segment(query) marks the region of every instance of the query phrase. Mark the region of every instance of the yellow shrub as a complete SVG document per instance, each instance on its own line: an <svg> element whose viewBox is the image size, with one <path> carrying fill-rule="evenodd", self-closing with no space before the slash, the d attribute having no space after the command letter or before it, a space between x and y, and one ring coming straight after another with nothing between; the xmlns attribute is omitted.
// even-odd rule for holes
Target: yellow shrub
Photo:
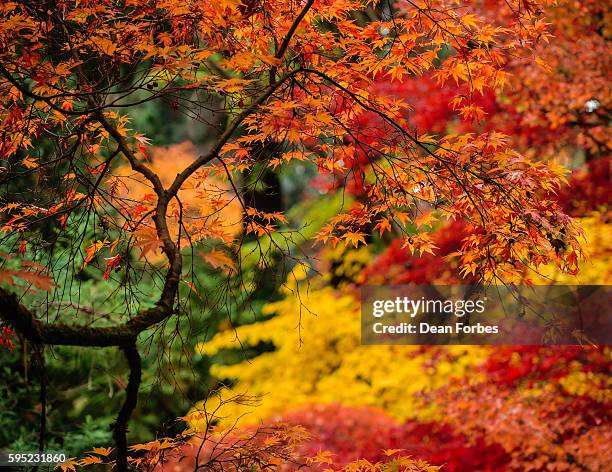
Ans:
<svg viewBox="0 0 612 472"><path fill-rule="evenodd" d="M262 354L254 359L230 366L215 365L212 370L214 376L237 380L227 395L243 393L262 396L262 405L255 409L255 414L244 417L243 422L253 422L304 404L337 402L347 405L368 405L383 408L398 419L433 419L435 412L418 394L427 390L444 386L451 377L463 375L486 358L488 348L459 346L427 349L407 346L360 346L360 324L359 303L353 296L341 293L329 287L311 287L309 293L303 287L299 293L288 290L284 300L265 306L265 313L277 315L269 320L221 333L210 342L197 347L202 354L215 354L219 349L240 348L240 344L254 345L261 341L272 342L276 347L275 351ZM250 409L234 404L228 404L225 413L230 418L236 418Z"/></svg>

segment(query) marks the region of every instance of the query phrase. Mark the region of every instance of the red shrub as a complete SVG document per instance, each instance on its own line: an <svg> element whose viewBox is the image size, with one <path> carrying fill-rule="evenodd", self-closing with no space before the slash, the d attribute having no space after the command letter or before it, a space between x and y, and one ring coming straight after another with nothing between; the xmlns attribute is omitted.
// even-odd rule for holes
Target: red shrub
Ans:
<svg viewBox="0 0 612 472"><path fill-rule="evenodd" d="M374 462L385 460L386 456L384 451L390 449L402 449L404 454L436 464L444 464L444 471L460 471L477 470L484 471L503 470L509 458L499 445L487 445L482 437L469 444L465 437L452 431L449 427L442 424L410 422L403 424L398 423L382 411L367 407L349 407L336 404L329 405L313 405L274 419L292 425L302 425L313 437L299 446L298 450L303 457L313 456L324 449L333 453L334 467L340 467L360 457Z"/></svg>

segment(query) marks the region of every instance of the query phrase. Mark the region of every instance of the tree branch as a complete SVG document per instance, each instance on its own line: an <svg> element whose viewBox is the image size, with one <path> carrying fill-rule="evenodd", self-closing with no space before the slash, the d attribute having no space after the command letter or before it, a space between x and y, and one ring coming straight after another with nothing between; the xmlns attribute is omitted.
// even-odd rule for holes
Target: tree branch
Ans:
<svg viewBox="0 0 612 472"><path fill-rule="evenodd" d="M471 194L467 189L462 181L446 160L442 159L434 153L431 152L426 145L419 141L417 137L413 136L394 120L384 113L376 108L371 106L366 103L356 94L345 87L328 75L316 69L306 68L302 69L305 74L311 74L316 75L333 85L335 87L349 95L356 103L365 109L381 117L386 122L390 124L417 146L427 154L438 160L441 164L445 166L452 175L458 185L462 188L480 217L482 225L485 226L487 220L480 207L474 200Z"/></svg>
<svg viewBox="0 0 612 472"><path fill-rule="evenodd" d="M124 354L130 369L129 379L126 388L126 397L122 407L118 414L114 427L114 436L116 447L116 463L117 471L124 472L128 471L128 458L127 428L128 422L137 404L138 396L142 373L141 359L135 344L131 344L121 348Z"/></svg>
<svg viewBox="0 0 612 472"><path fill-rule="evenodd" d="M133 170L143 175L152 185L157 195L160 196L165 192L159 176L139 160L136 157L128 145L125 139L113 125L105 118L103 113L98 109L92 113L95 118L116 142L119 150L123 153L129 162Z"/></svg>
<svg viewBox="0 0 612 472"><path fill-rule="evenodd" d="M172 307L158 306L141 312L126 323L107 327L91 327L78 325L55 324L42 322L35 317L33 313L18 301L16 295L0 287L0 317L32 343L42 343L52 345L62 345L100 347L124 346L132 344L140 333L160 322L172 314Z"/></svg>
<svg viewBox="0 0 612 472"><path fill-rule="evenodd" d="M15 79L10 73L0 61L0 74L4 77L24 95L36 101L41 101L45 103L54 110L66 116L83 116L91 113L91 110L76 111L74 110L66 110L53 103L49 97L38 95L29 90L27 87Z"/></svg>
<svg viewBox="0 0 612 472"><path fill-rule="evenodd" d="M229 126L219 138L211 150L194 161L179 174L168 189L167 194L170 199L176 195L184 182L199 168L216 158L224 145L226 144L245 119L259 108L281 85L301 71L301 69L296 69L267 87L261 95L247 108L237 115Z"/></svg>
<svg viewBox="0 0 612 472"><path fill-rule="evenodd" d="M315 0L308 0L306 4L302 10L296 18L291 26L282 42L280 47L275 56L277 59L281 59L284 55L296 30L303 19L312 6Z"/></svg>
<svg viewBox="0 0 612 472"><path fill-rule="evenodd" d="M306 15L312 6L315 0L308 0L306 4L296 18L288 31L274 57L281 60L285 54L294 35L299 25ZM277 70L277 66L273 66L270 70L269 75L270 79L270 83L273 83L276 75Z"/></svg>

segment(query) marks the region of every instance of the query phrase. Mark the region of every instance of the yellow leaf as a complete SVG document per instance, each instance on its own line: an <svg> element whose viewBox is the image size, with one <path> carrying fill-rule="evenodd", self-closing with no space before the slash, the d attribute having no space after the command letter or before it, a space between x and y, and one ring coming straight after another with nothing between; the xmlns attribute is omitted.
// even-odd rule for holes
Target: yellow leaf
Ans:
<svg viewBox="0 0 612 472"><path fill-rule="evenodd" d="M82 466L86 466L94 464L100 464L103 462L101 458L96 456L88 456L86 457L80 461L80 465Z"/></svg>
<svg viewBox="0 0 612 472"><path fill-rule="evenodd" d="M112 452L113 448L111 447L105 447L107 448L101 447L94 447L91 452L104 456L107 456Z"/></svg>
<svg viewBox="0 0 612 472"><path fill-rule="evenodd" d="M227 274L236 270L235 262L227 253L221 250L214 250L207 253L202 253L202 256L205 262L211 266L216 269L220 269Z"/></svg>
<svg viewBox="0 0 612 472"><path fill-rule="evenodd" d="M326 464L330 464L334 463L332 458L333 454L329 451L319 451L316 456L309 458L310 463Z"/></svg>
<svg viewBox="0 0 612 472"><path fill-rule="evenodd" d="M416 217L414 221L417 226L430 226L432 222L436 220L435 216L432 212L428 212Z"/></svg>
<svg viewBox="0 0 612 472"><path fill-rule="evenodd" d="M161 242L158 238L157 232L152 228L143 228L135 233L137 242L135 246L139 248L141 252L140 257L141 259L146 257L148 253L152 253L154 256L161 248Z"/></svg>
<svg viewBox="0 0 612 472"><path fill-rule="evenodd" d="M381 219L375 227L375 229L379 229L379 230L381 237L385 230L386 231L390 231L391 229L391 223L388 219L384 218L386 219Z"/></svg>
<svg viewBox="0 0 612 472"><path fill-rule="evenodd" d="M397 453L402 451L402 449L387 449L382 452L387 456L391 456L397 454Z"/></svg>
<svg viewBox="0 0 612 472"><path fill-rule="evenodd" d="M79 466L79 461L74 458L69 458L68 460L64 462L57 465L56 468L60 468L63 472L72 471L76 472L76 466Z"/></svg>
<svg viewBox="0 0 612 472"><path fill-rule="evenodd" d="M107 38L99 37L92 38L92 42L107 55L113 55L117 48L117 44Z"/></svg>
<svg viewBox="0 0 612 472"><path fill-rule="evenodd" d="M39 164L37 159L29 158L25 158L22 160L22 164L27 168L30 169L38 167Z"/></svg>
<svg viewBox="0 0 612 472"><path fill-rule="evenodd" d="M470 27L477 27L480 22L482 21L478 19L478 18L471 14L466 14L462 16L461 17L461 21L465 26Z"/></svg>
<svg viewBox="0 0 612 472"><path fill-rule="evenodd" d="M355 247L356 247L361 243L365 244L364 233L360 233L356 232L358 233L347 233L342 237L344 238L347 245L350 243Z"/></svg>
<svg viewBox="0 0 612 472"><path fill-rule="evenodd" d="M109 241L105 239L104 241L98 240L97 242L93 242L85 249L86 255L84 259L83 266L84 267L90 263L96 255Z"/></svg>

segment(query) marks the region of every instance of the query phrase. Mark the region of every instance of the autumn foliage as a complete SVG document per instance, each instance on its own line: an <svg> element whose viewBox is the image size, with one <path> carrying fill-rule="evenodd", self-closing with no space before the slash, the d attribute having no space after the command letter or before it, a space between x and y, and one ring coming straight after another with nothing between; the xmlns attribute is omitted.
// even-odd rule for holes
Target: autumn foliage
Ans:
<svg viewBox="0 0 612 472"><path fill-rule="evenodd" d="M546 40L550 35L536 5L508 4L507 17L520 19L501 26L489 23L468 5L457 10L444 2L434 5L401 4L399 16L392 21L354 22L349 15L369 5L350 2L307 2L295 24L299 10L283 2L266 2L265 8L244 8L237 2L213 4L196 2L188 4L128 2L124 7L132 20L125 23L111 4L85 2L52 15L34 5L29 9L12 2L2 6L8 20L3 30L5 134L2 154L9 159L21 152L18 162L27 169L49 169L33 151L42 133L68 131L65 141L73 156L71 173L46 207L11 203L3 209L11 214L7 229L26 230L29 219L52 219L64 225L74 206L106 207L96 180L104 179L112 185L104 199L128 219L117 227L123 237L116 243L125 246L132 238L141 246L151 239L150 230L160 231L161 218L177 213L180 191L192 176L202 182L208 174L253 170L256 164L272 168L298 161L310 161L323 171L345 171L357 162L369 163L367 175L361 176L365 199L331 220L317 236L324 242L362 244L369 225L387 232L393 224L404 225L420 211L417 202L428 202L434 209L428 219L460 218L479 229L461 244L464 272L488 278L518 276L515 267L526 263L536 266L554 261L565 270L575 271L579 249L576 230L547 193L557 188L563 171L525 158L510 149L507 137L498 131L455 134L437 137L411 123L402 111L417 106L406 93L397 99L376 93L375 82L380 79L400 82L425 75L441 86L452 82L458 86L448 101L464 120L478 120L485 115L477 97L508 82L508 60L531 54L536 39ZM159 170L147 163L149 138L129 129L128 116L118 114L112 106L131 107L143 100L172 97L177 106L190 107L189 92L219 95L235 120L212 151L180 169L168 183L159 177ZM151 189L134 196L144 204L133 206L119 190L129 176L113 171L104 176L119 153ZM275 229L284 217L246 209L248 232L261 236ZM106 99L105 91L122 85L121 64L141 64L137 82L132 78L121 98ZM423 226L420 232L404 241L411 252L428 253L436 247ZM185 227L186 236L194 240L218 238L214 219L201 227ZM179 249L170 230L166 236L158 235L167 254ZM257 148L268 142L279 143L273 156L259 156ZM92 68L104 73L103 83L95 83ZM218 210L225 202L217 197L211 210ZM275 32L286 32L286 40L279 44ZM29 105L36 104L38 113L27 114ZM240 126L246 131L242 136L231 136ZM556 240L562 241L566 250L560 252ZM321 25L333 25L334 35ZM62 52L49 54L52 45Z"/></svg>
<svg viewBox="0 0 612 472"><path fill-rule="evenodd" d="M604 470L611 460L604 446L610 442L609 349L382 346L363 349L359 329L359 288L365 284L610 283L610 223L610 5L594 0L440 0L380 2L369 0L124 0L16 0L0 2L0 262L0 349L36 364L40 387L38 448L46 445L46 363L54 349L100 348L119 353L127 370L107 383L121 391L121 405L114 414L112 441L60 466L66 471L86 466L173 470L198 466L203 451L209 470L342 470L351 471L518 470ZM237 401L220 401L196 389L199 380L176 380L177 391L199 392L178 428L142 442L131 441L130 422L141 406L141 390L186 370L184 357L205 363L207 386ZM245 391L262 399L260 405L242 401ZM217 401L215 417L201 416ZM149 375L156 360L163 372Z"/></svg>

